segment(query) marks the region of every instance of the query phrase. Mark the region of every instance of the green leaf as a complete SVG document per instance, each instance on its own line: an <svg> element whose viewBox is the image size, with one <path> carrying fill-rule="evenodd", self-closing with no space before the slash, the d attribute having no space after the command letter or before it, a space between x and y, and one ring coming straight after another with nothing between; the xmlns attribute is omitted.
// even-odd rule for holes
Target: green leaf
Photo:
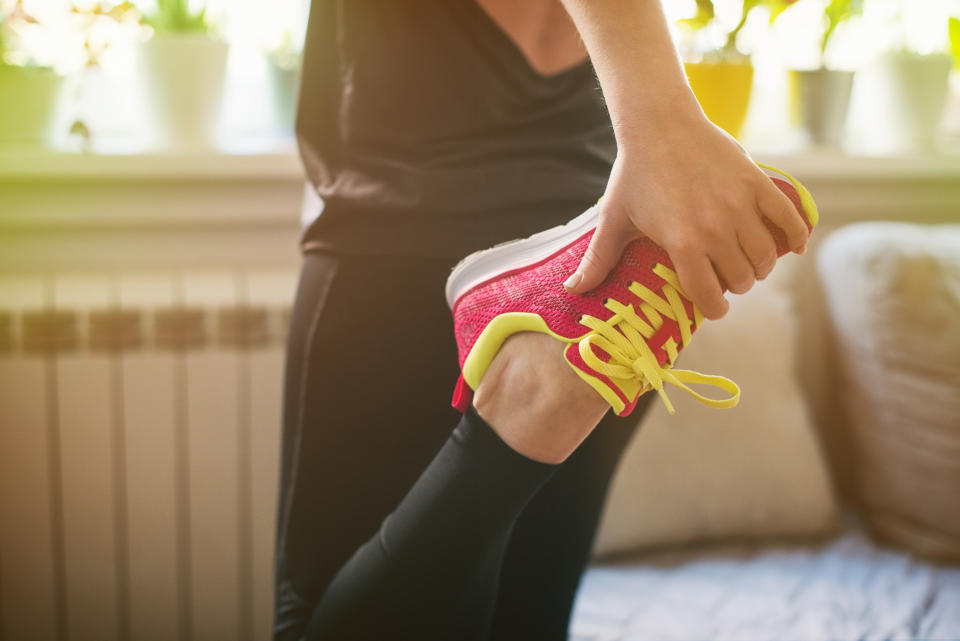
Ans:
<svg viewBox="0 0 960 641"><path fill-rule="evenodd" d="M736 53L736 40L739 33L746 24L749 14L757 7L766 2L766 0L743 0L740 20L731 32L728 33L727 40L723 50L730 54Z"/></svg>
<svg viewBox="0 0 960 641"><path fill-rule="evenodd" d="M188 0L157 0L157 11L145 18L145 22L149 25L158 33L196 33L205 34L211 32L212 28L207 19L205 8L195 13L191 13L188 4Z"/></svg>
<svg viewBox="0 0 960 641"><path fill-rule="evenodd" d="M715 18L715 12L712 0L696 0L697 11L694 17L679 20L678 23L693 30L698 30L708 25Z"/></svg>
<svg viewBox="0 0 960 641"><path fill-rule="evenodd" d="M797 2L794 0L766 0L764 3L768 8L770 16L768 21L772 24L782 12Z"/></svg>
<svg viewBox="0 0 960 641"><path fill-rule="evenodd" d="M949 18L948 28L951 53L954 59L955 67L960 69L960 18L954 17Z"/></svg>
<svg viewBox="0 0 960 641"><path fill-rule="evenodd" d="M827 21L827 25L821 41L821 53L825 52L831 37L838 25L852 17L862 14L863 6L863 0L831 0L825 10L825 14Z"/></svg>

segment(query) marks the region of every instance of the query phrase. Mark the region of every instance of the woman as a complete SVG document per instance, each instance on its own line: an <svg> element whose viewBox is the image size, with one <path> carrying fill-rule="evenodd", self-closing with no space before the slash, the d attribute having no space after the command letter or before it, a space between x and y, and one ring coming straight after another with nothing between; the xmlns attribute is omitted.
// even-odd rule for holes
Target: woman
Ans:
<svg viewBox="0 0 960 641"><path fill-rule="evenodd" d="M565 285L577 295L598 285L641 231L669 252L684 290L709 319L726 314L722 286L741 294L773 269L777 249L763 215L782 229L792 250L803 251L807 229L788 199L768 181L739 145L706 120L686 82L658 0L314 0L309 24L297 132L312 194L305 207L304 263L291 329L286 380L282 472L278 523L275 640L356 638L565 639L573 599L589 554L609 479L651 395L628 420L604 414L608 408L532 335L510 339L463 420L447 404L457 372L456 345L442 290L452 265L475 250L567 222L602 197L599 224L581 264ZM417 524L460 509L461 471L489 470L476 522L441 541L419 546ZM389 571L383 568L383 521L390 513L410 552ZM533 364L540 373L534 387L516 391Z"/></svg>

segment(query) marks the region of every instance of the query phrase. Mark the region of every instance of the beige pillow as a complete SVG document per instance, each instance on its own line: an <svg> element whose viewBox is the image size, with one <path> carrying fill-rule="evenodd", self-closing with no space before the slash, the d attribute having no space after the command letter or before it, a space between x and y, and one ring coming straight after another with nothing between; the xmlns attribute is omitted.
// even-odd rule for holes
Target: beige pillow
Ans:
<svg viewBox="0 0 960 641"><path fill-rule="evenodd" d="M866 525L875 533L926 555L960 561L960 225L924 226L900 223L863 223L846 227L827 238L819 255L818 265L836 341L837 368L835 386L840 389L844 421L841 434L846 445L841 458L854 500L861 509Z"/></svg>
<svg viewBox="0 0 960 641"><path fill-rule="evenodd" d="M796 257L787 257L771 277L755 286L747 295L730 297L731 309L722 321L707 321L678 359L676 367L727 376L742 386L742 400L736 408L721 410L704 407L680 390L669 386L668 392L677 412L671 417L657 398L624 455L615 475L594 549L595 555L619 554L647 547L709 539L779 535L808 535L825 533L835 526L836 505L826 465L798 385L796 373L798 338L789 296L783 284L789 277L787 263Z"/></svg>

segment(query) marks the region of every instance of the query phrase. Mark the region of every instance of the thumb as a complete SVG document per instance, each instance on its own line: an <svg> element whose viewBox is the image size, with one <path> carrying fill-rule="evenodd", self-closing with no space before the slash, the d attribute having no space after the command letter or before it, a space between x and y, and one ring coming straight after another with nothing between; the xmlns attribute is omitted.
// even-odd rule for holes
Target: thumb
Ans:
<svg viewBox="0 0 960 641"><path fill-rule="evenodd" d="M567 291L572 294L582 294L588 292L602 283L609 273L618 262L625 247L631 239L629 234L609 223L605 224L602 218L577 269L563 284Z"/></svg>

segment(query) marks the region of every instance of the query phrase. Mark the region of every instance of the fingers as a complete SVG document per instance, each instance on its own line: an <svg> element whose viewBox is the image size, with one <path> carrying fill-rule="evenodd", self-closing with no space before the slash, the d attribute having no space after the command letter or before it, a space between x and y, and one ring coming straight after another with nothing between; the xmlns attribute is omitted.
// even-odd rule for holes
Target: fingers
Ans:
<svg viewBox="0 0 960 641"><path fill-rule="evenodd" d="M746 217L737 233L740 246L753 267L756 280L764 280L772 270L777 260L776 244L768 229L758 214Z"/></svg>
<svg viewBox="0 0 960 641"><path fill-rule="evenodd" d="M808 237L808 230L802 213L798 211L791 200L764 174L763 185L758 191L757 198L757 204L760 212L784 232L787 244L786 249L799 253L806 245Z"/></svg>
<svg viewBox="0 0 960 641"><path fill-rule="evenodd" d="M569 293L576 294L581 294L591 290L600 284L619 261L624 249L629 242L637 233L636 229L632 229L611 223L601 218L599 224L583 257L576 271L564 282L564 286Z"/></svg>
<svg viewBox="0 0 960 641"><path fill-rule="evenodd" d="M675 252L671 257L682 287L687 295L700 310L707 319L716 320L723 317L729 309L729 304L723 296L721 287L715 270L710 260L705 254L697 252Z"/></svg>
<svg viewBox="0 0 960 641"><path fill-rule="evenodd" d="M709 257L722 284L734 294L743 294L751 289L756 280L755 268L745 254L738 243L734 241L718 244L711 248Z"/></svg>

